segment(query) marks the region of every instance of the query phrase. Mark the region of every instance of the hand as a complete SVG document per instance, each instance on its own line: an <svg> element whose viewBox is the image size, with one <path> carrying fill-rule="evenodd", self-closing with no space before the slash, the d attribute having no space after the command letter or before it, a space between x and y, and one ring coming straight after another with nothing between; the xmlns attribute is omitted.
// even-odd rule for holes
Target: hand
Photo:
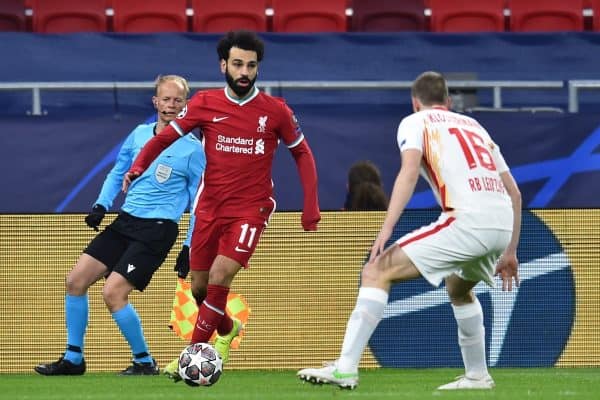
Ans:
<svg viewBox="0 0 600 400"><path fill-rule="evenodd" d="M183 245L181 250L177 257L176 262L174 269L177 273L178 277L184 279L188 276L190 266L189 263L189 246Z"/></svg>
<svg viewBox="0 0 600 400"><path fill-rule="evenodd" d="M141 175L137 172L133 172L131 171L126 173L125 174L123 180L122 187L122 191L123 193L127 193L128 188L133 180L134 180Z"/></svg>
<svg viewBox="0 0 600 400"><path fill-rule="evenodd" d="M93 229L97 232L100 231L98 227L103 219L107 210L105 207L99 204L95 204L91 212L85 217L85 221L88 226Z"/></svg>
<svg viewBox="0 0 600 400"><path fill-rule="evenodd" d="M314 216L308 216L303 213L301 219L301 221L304 231L316 231L318 227L318 224L321 218L320 213L316 213L318 214Z"/></svg>
<svg viewBox="0 0 600 400"><path fill-rule="evenodd" d="M495 275L500 275L502 282L502 291L511 291L513 287L513 278L516 287L519 287L520 281L518 274L518 261L515 252L504 252L501 256L497 263L495 271Z"/></svg>
<svg viewBox="0 0 600 400"><path fill-rule="evenodd" d="M373 262L380 254L382 254L385 249L385 245L391 236L392 232L393 231L382 227L377 237L372 246L370 253L369 262Z"/></svg>

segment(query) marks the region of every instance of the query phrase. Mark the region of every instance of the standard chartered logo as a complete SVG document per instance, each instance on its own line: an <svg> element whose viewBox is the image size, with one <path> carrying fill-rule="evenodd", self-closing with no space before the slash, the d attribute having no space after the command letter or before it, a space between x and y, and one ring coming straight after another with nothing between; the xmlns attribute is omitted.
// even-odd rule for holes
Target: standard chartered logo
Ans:
<svg viewBox="0 0 600 400"><path fill-rule="evenodd" d="M263 154L265 153L265 149L264 140L262 139L258 139L256 142L254 154Z"/></svg>
<svg viewBox="0 0 600 400"><path fill-rule="evenodd" d="M254 138L234 137L229 137L222 135L217 135L217 142L215 145L216 150L223 152L253 155L254 154L265 154L265 147L264 140L262 139L255 140Z"/></svg>

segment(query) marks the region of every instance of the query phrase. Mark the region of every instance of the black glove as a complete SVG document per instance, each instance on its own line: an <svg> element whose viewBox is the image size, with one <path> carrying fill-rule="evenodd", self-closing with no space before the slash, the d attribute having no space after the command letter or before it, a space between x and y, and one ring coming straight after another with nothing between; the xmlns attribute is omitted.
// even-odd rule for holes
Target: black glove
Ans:
<svg viewBox="0 0 600 400"><path fill-rule="evenodd" d="M98 227L104 217L107 210L104 206L97 204L92 208L92 211L85 217L85 221L88 226L93 229L97 232L99 231Z"/></svg>
<svg viewBox="0 0 600 400"><path fill-rule="evenodd" d="M181 250L177 257L175 266L174 267L174 271L178 271L177 272L178 277L185 279L189 272L190 267L189 262L189 246L183 245Z"/></svg>

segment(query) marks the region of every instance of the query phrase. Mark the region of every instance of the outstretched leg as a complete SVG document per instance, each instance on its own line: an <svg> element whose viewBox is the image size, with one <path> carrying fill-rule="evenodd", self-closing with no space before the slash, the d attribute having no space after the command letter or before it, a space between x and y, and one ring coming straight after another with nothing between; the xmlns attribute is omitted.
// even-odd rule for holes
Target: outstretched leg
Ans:
<svg viewBox="0 0 600 400"><path fill-rule="evenodd" d="M373 262L365 265L362 272L361 279L362 284L357 299L355 307L349 318L339 359L335 362L320 368L311 368L300 370L297 374L300 379L313 383L329 383L345 388L354 389L358 384L358 365L370 338L381 319L386 305L391 284L396 282L413 279L419 276L419 272L401 248L397 246L392 246Z"/></svg>

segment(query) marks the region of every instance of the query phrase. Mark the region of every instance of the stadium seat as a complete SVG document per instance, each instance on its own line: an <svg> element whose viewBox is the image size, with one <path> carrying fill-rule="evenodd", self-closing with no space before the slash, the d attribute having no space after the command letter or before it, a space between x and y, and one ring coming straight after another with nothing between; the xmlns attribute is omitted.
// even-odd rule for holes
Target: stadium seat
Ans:
<svg viewBox="0 0 600 400"><path fill-rule="evenodd" d="M505 30L504 15L504 0L429 0L429 4L431 12L431 31L436 32L501 32Z"/></svg>
<svg viewBox="0 0 600 400"><path fill-rule="evenodd" d="M186 12L187 6L187 0L112 0L114 13L113 20L115 32L136 33L171 32L188 32L188 25Z"/></svg>
<svg viewBox="0 0 600 400"><path fill-rule="evenodd" d="M272 0L273 16L273 31L278 32L342 32L347 31L345 10L346 8L346 0Z"/></svg>
<svg viewBox="0 0 600 400"><path fill-rule="evenodd" d="M0 3L0 31L26 31L25 14L25 5L24 0L2 0Z"/></svg>
<svg viewBox="0 0 600 400"><path fill-rule="evenodd" d="M225 32L236 29L244 29L261 32L267 30L266 0L245 0L242 7L239 0L191 0L191 4L194 12L192 28L193 32Z"/></svg>
<svg viewBox="0 0 600 400"><path fill-rule="evenodd" d="M582 31L584 27L583 10L583 0L545 0L541 1L533 0L508 0L508 6L510 10L510 30L514 32L541 32L564 31Z"/></svg>
<svg viewBox="0 0 600 400"><path fill-rule="evenodd" d="M405 31L424 31L426 26L425 23L425 0L405 0L401 1L393 0L352 0L352 30L362 32L382 32Z"/></svg>
<svg viewBox="0 0 600 400"><path fill-rule="evenodd" d="M593 10L592 25L592 29L597 32L600 31L600 0L588 0L587 5Z"/></svg>
<svg viewBox="0 0 600 400"><path fill-rule="evenodd" d="M106 12L107 5L106 0L89 0L83 1L61 0L33 0L31 3L33 13L32 28L34 32L41 33L63 33L86 32L106 32L108 28Z"/></svg>

